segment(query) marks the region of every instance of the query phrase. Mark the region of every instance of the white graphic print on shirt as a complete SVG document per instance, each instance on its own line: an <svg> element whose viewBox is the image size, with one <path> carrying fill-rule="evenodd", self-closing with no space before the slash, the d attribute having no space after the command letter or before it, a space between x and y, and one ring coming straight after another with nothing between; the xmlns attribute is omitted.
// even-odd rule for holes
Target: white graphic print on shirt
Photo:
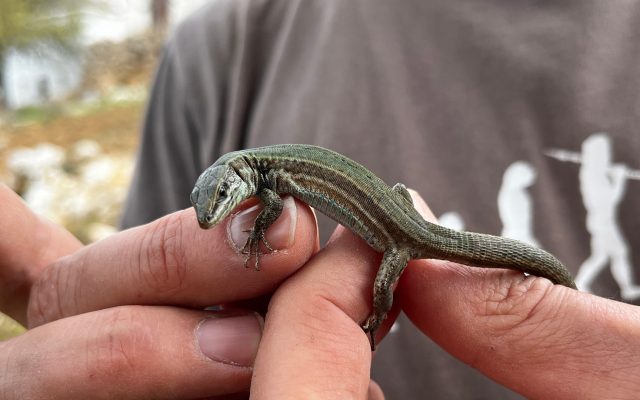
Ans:
<svg viewBox="0 0 640 400"><path fill-rule="evenodd" d="M533 234L532 225L533 214L532 209L532 200L527 190L535 181L536 177L536 173L534 169L529 163L522 161L517 161L512 164L506 169L498 196L498 209L500 218L503 225L501 235L528 243L539 248L539 245Z"/></svg>
<svg viewBox="0 0 640 400"><path fill-rule="evenodd" d="M581 152L576 152L560 149L552 149L545 152L546 155L560 161L580 164L579 180L582 197L587 214L586 228L591 236L591 254L581 265L576 276L576 284L580 290L591 291L592 284L599 274L609 265L612 275L619 287L622 299L630 301L640 298L640 285L634 284L634 272L629 252L629 247L617 220L617 208L624 194L627 179L640 180L640 170L632 170L621 164L613 164L610 137L604 133L598 133L590 136L583 142ZM536 170L526 161L516 161L506 169L498 196L498 208L501 221L503 225L502 236L517 239L538 246L538 242L534 237L532 227L533 213L532 200L527 190L536 180ZM459 217L458 225L464 225L463 220Z"/></svg>

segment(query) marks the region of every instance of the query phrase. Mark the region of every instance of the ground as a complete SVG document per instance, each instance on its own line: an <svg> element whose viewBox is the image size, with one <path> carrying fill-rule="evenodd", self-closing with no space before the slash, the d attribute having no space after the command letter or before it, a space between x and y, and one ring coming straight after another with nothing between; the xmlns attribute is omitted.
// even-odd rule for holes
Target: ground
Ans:
<svg viewBox="0 0 640 400"><path fill-rule="evenodd" d="M68 114L60 112L42 110L30 112L22 111L26 116L21 120L0 126L0 138L4 143L0 142L0 176L6 172L5 161L11 150L20 147L32 147L40 143L48 142L69 150L76 142L85 139L91 139L100 144L105 153L111 154L123 152L134 153L138 142L144 104L143 100L133 102L111 103L97 106L76 116L72 111Z"/></svg>

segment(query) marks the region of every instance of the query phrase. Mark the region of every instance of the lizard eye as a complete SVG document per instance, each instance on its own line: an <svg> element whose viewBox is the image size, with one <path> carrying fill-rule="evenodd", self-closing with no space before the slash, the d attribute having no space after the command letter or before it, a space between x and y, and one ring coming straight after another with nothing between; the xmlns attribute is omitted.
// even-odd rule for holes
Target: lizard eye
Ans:
<svg viewBox="0 0 640 400"><path fill-rule="evenodd" d="M223 198L227 197L228 193L228 186L226 185L221 185L218 192L218 196L219 198Z"/></svg>

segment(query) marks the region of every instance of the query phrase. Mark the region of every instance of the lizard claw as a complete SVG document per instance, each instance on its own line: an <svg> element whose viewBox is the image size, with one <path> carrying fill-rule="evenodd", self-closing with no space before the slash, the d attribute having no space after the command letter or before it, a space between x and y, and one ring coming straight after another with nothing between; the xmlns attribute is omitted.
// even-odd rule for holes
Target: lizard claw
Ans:
<svg viewBox="0 0 640 400"><path fill-rule="evenodd" d="M255 255L255 269L260 270L259 262L260 250L260 243L262 242L269 251L269 252L273 252L274 250L267 240L265 239L263 231L257 231L253 229L243 231L250 233L241 252L243 254L247 255L245 259L244 264L245 268L248 268L248 263L252 256Z"/></svg>
<svg viewBox="0 0 640 400"><path fill-rule="evenodd" d="M363 325L361 326L364 332L368 334L370 338L371 350L374 351L376 347L375 337L375 333L382 323L382 322L386 317L386 315L380 316L372 314L367 319Z"/></svg>

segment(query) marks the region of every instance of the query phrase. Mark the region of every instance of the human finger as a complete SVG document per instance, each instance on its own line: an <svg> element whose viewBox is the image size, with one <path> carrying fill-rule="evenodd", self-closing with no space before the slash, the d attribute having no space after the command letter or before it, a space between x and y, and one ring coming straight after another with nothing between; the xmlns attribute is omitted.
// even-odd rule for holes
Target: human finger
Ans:
<svg viewBox="0 0 640 400"><path fill-rule="evenodd" d="M0 310L17 321L26 324L26 313L30 289L33 283L48 264L61 257L70 254L82 247L81 243L65 229L33 213L20 197L4 184L0 183L0 224L4 233L0 236Z"/></svg>
<svg viewBox="0 0 640 400"><path fill-rule="evenodd" d="M592 398L635 398L640 389L637 377L640 373L640 315L635 306L601 298L556 285L545 279L523 276L508 271L480 271L453 264L419 262L410 264L400 284L399 301L404 311L416 326L448 352L497 381L529 398L581 399Z"/></svg>
<svg viewBox="0 0 640 400"><path fill-rule="evenodd" d="M125 304L167 304L199 307L251 298L270 292L286 277L302 265L313 254L317 240L317 230L314 215L306 205L287 198L284 203L283 213L267 231L266 238L277 251L260 256L261 272L245 267L245 257L241 248L258 211L254 206L233 215L212 229L206 231L199 228L194 211L190 209L179 211L148 224L116 234L57 261L46 268L32 290L29 308L29 324L35 326L62 317Z"/></svg>
<svg viewBox="0 0 640 400"><path fill-rule="evenodd" d="M380 398L381 393L370 386L371 350L369 340L360 325L371 312L373 280L381 259L366 243L344 228L339 227L328 246L312 258L304 267L280 286L272 298L266 318L265 330L255 365L255 371L252 383L252 396L257 399L266 398L311 398L326 396L329 392L333 398L365 398L370 394L375 398ZM393 314L385 323L383 330L388 328L394 318Z"/></svg>
<svg viewBox="0 0 640 400"><path fill-rule="evenodd" d="M121 306L62 319L34 328L23 335L0 344L0 397L7 400L18 399L112 399L129 399L152 398L157 399L202 398L247 392L250 382L253 361L260 341L262 318L253 313L219 314L162 306Z"/></svg>
<svg viewBox="0 0 640 400"><path fill-rule="evenodd" d="M369 385L367 397L368 400L384 400L385 397L383 392L381 388L376 382L372 380Z"/></svg>
<svg viewBox="0 0 640 400"><path fill-rule="evenodd" d="M637 378L640 370L640 314L634 306L597 297L558 285L554 285L547 279L524 275L519 272L473 268L453 263L433 260L417 260L410 263L400 281L397 292L398 303L416 326L448 352L495 380L529 398L579 399L594 398L636 398L640 388Z"/></svg>

